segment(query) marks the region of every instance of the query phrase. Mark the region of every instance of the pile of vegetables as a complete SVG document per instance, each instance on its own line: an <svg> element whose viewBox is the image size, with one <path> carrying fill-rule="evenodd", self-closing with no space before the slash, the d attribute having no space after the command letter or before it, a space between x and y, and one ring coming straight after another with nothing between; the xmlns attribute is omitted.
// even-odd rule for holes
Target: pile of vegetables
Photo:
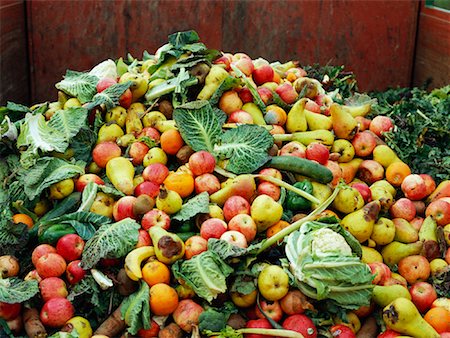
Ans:
<svg viewBox="0 0 450 338"><path fill-rule="evenodd" d="M57 85L57 101L27 106L10 102L0 109L0 159L0 331L2 336L55 337L193 337L342 337L450 337L450 268L449 87L428 92L402 89L369 95L357 93L356 78L341 67L300 66L296 61L270 63L262 58L253 60L244 53L229 54L208 49L193 30L170 35L167 43L152 54L145 52L142 59L131 57L103 61L87 73L69 70Z"/></svg>

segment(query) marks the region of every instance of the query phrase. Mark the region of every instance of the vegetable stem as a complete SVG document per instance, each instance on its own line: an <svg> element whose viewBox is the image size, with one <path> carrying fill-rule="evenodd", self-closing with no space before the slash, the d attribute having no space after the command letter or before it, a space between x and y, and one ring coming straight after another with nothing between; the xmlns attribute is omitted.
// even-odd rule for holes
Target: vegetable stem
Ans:
<svg viewBox="0 0 450 338"><path fill-rule="evenodd" d="M294 140L294 134L275 134L271 135L273 136L275 142L285 142Z"/></svg>
<svg viewBox="0 0 450 338"><path fill-rule="evenodd" d="M267 181L291 191L294 192L299 195L311 202L315 204L319 204L320 202L321 201L314 196L284 181L271 176L264 175L258 174L254 174L256 175L252 175L256 178L259 178Z"/></svg>
<svg viewBox="0 0 450 338"><path fill-rule="evenodd" d="M297 332L290 330L272 329L250 328L245 328L236 330L238 333L245 334L260 334L270 336L286 337L293 338L303 338L305 337L301 334Z"/></svg>
<svg viewBox="0 0 450 338"><path fill-rule="evenodd" d="M335 189L331 196L324 201L318 205L318 207L307 216L303 218L298 220L282 230L273 236L267 239L259 249L256 254L257 255L269 248L276 243L281 240L286 236L300 228L302 224L314 220L315 216L316 216L325 210L333 201L337 195L340 190L340 184Z"/></svg>

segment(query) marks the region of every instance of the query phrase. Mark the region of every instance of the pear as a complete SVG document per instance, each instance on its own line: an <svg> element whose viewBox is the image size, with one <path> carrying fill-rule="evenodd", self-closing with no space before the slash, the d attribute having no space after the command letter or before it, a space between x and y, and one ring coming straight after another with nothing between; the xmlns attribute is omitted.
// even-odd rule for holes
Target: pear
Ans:
<svg viewBox="0 0 450 338"><path fill-rule="evenodd" d="M417 255L421 252L423 244L421 241L419 241L412 243L405 244L397 241L394 241L384 246L381 252L383 259L384 263L388 265L388 266L392 266L398 263L401 259L411 255Z"/></svg>
<svg viewBox="0 0 450 338"><path fill-rule="evenodd" d="M428 197L426 201L427 204L433 202L433 201L443 197L450 197L450 180L445 180L440 183L436 188Z"/></svg>
<svg viewBox="0 0 450 338"><path fill-rule="evenodd" d="M394 202L394 198L390 192L386 189L385 188L380 186L376 187L370 187L373 201L374 200L376 200L380 202L381 208L382 211L387 212L393 204Z"/></svg>
<svg viewBox="0 0 450 338"><path fill-rule="evenodd" d="M318 199L321 202L325 201L326 199L332 195L332 188L328 185L320 183L314 181L310 181L313 187L313 191L312 195ZM313 203L312 206L313 209L317 208L318 204ZM296 180L300 181L299 179Z"/></svg>
<svg viewBox="0 0 450 338"><path fill-rule="evenodd" d="M178 235L171 233L167 231L161 227L157 226L152 226L154 227L150 227L149 232L155 250L155 254L158 260L166 264L171 264L180 259L184 256L185 248L184 242L180 238Z"/></svg>
<svg viewBox="0 0 450 338"><path fill-rule="evenodd" d="M126 119L127 115L127 110L121 106L117 106L106 112L105 119L106 122L111 122L113 121L122 128L125 126Z"/></svg>
<svg viewBox="0 0 450 338"><path fill-rule="evenodd" d="M361 243L369 239L372 233L374 225L377 219L378 215L380 211L380 201L372 201L360 209L347 215L342 219L341 224L348 231Z"/></svg>
<svg viewBox="0 0 450 338"><path fill-rule="evenodd" d="M335 103L331 105L330 110L334 133L339 138L351 140L358 130L358 123L351 114L346 111L338 104Z"/></svg>
<svg viewBox="0 0 450 338"><path fill-rule="evenodd" d="M397 241L404 243L412 243L418 241L419 239L418 233L416 229L406 220L402 218L395 218L392 220L396 228L394 240Z"/></svg>
<svg viewBox="0 0 450 338"><path fill-rule="evenodd" d="M437 225L436 221L431 216L427 216L423 222L420 228L418 236L420 241L423 241L422 255L426 257L430 261L435 258L438 258L440 254L439 245L437 237Z"/></svg>
<svg viewBox="0 0 450 338"><path fill-rule="evenodd" d="M254 179L252 175L240 175L232 179L227 180L222 184L222 188L218 191L210 195L210 202L223 206L226 200L230 197L234 195L238 195L250 200L254 194L256 190L256 184Z"/></svg>
<svg viewBox="0 0 450 338"><path fill-rule="evenodd" d="M382 313L383 320L387 327L399 333L409 335L416 338L439 338L440 334L423 318L412 301L407 298L399 297L385 307Z"/></svg>
<svg viewBox="0 0 450 338"><path fill-rule="evenodd" d="M395 162L401 161L398 157L397 155L389 146L381 144L382 145L377 145L374 149L372 155L374 160L379 163L385 168L386 168L391 164Z"/></svg>
<svg viewBox="0 0 450 338"><path fill-rule="evenodd" d="M354 158L355 154L355 150L351 142L347 140L342 139L339 139L335 140L331 148L330 153L335 153L339 154L338 163L346 162L344 163L349 162Z"/></svg>
<svg viewBox="0 0 450 338"><path fill-rule="evenodd" d="M108 142L106 141L114 142L117 140L116 139L124 135L124 132L120 126L113 121L101 125L103 126L98 130L97 140L97 144L103 142Z"/></svg>
<svg viewBox="0 0 450 338"><path fill-rule="evenodd" d="M393 221L387 218L380 217L374 225L372 234L371 239L378 245L384 246L390 243L394 240L396 229Z"/></svg>
<svg viewBox="0 0 450 338"><path fill-rule="evenodd" d="M205 79L205 84L203 88L198 95L196 99L202 100L206 100L210 99L213 94L220 85L229 75L229 74L222 66L218 65L213 65Z"/></svg>
<svg viewBox="0 0 450 338"><path fill-rule="evenodd" d="M130 160L123 157L117 157L108 161L106 167L106 174L108 178L114 186L117 189L127 195L132 195L134 188L133 181L135 170L133 165Z"/></svg>
<svg viewBox="0 0 450 338"><path fill-rule="evenodd" d="M369 103L365 103L367 104L356 106L346 106L348 105L342 106L343 109L354 117L360 116L364 117L369 113L371 109L371 104Z"/></svg>
<svg viewBox="0 0 450 338"><path fill-rule="evenodd" d="M345 214L348 214L357 210L361 209L364 205L364 200L362 196L358 190L354 188L350 187L345 187L339 191L334 201L333 202L333 206L336 210Z"/></svg>
<svg viewBox="0 0 450 338"><path fill-rule="evenodd" d="M341 177L344 179L345 183L350 184L348 183L352 182L355 177L360 165L363 161L363 159L359 158L355 158L350 161L345 163L338 163L338 164L341 169L342 173Z"/></svg>
<svg viewBox="0 0 450 338"><path fill-rule="evenodd" d="M383 262L383 259L380 253L374 248L362 245L361 248L362 249L362 253L361 262L368 264L376 262Z"/></svg>
<svg viewBox="0 0 450 338"><path fill-rule="evenodd" d="M311 143L316 142L323 144L328 147L332 146L334 142L334 135L331 131L322 129L320 130L301 132L297 132L290 134L274 134L273 137L276 142L280 141L283 142L296 141L301 143L307 146Z"/></svg>
<svg viewBox="0 0 450 338"><path fill-rule="evenodd" d="M323 115L318 113L315 113L305 109L304 112L306 118L307 126L308 124L308 129L313 131L322 129L331 130L333 126L332 123L331 118L328 116Z"/></svg>
<svg viewBox="0 0 450 338"><path fill-rule="evenodd" d="M394 197L396 196L397 191L395 187L387 181L385 180L381 180L374 182L370 187L370 188L381 187L385 189Z"/></svg>
<svg viewBox="0 0 450 338"><path fill-rule="evenodd" d="M134 109L128 109L126 119L125 125L126 129L126 133L129 134L131 133L138 134L142 131L143 127L143 125L139 116L136 110Z"/></svg>
<svg viewBox="0 0 450 338"><path fill-rule="evenodd" d="M378 305L384 307L386 306L396 299L400 297L406 298L410 300L411 296L407 288L398 284L394 284L396 285L392 285L384 286L376 285L373 289L372 296L372 300Z"/></svg>
<svg viewBox="0 0 450 338"><path fill-rule="evenodd" d="M286 129L289 133L300 132L305 132L308 128L305 113L305 105L307 101L305 97L296 102L290 110L288 114L287 113Z"/></svg>
<svg viewBox="0 0 450 338"><path fill-rule="evenodd" d="M267 195L263 194L255 198L251 205L251 210L250 214L257 226L257 231L259 232L264 231L271 226L278 222L281 218L283 214L283 210L282 205L278 203L271 197Z"/></svg>
<svg viewBox="0 0 450 338"><path fill-rule="evenodd" d="M266 125L263 114L259 107L254 103L252 102L248 102L243 105L241 109L245 111L251 115L253 119L254 124L261 125Z"/></svg>

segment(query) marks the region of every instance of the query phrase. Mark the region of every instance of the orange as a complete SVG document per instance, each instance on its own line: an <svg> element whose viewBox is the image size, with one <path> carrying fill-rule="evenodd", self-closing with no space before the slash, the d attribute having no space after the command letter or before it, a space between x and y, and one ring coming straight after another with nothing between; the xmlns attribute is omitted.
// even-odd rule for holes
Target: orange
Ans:
<svg viewBox="0 0 450 338"><path fill-rule="evenodd" d="M439 333L450 331L450 311L449 311L442 307L435 307L433 308L432 308L425 314L424 319Z"/></svg>
<svg viewBox="0 0 450 338"><path fill-rule="evenodd" d="M406 176L410 175L411 173L410 167L405 163L400 161L390 164L386 169L386 174L385 172L386 180L394 186L400 186Z"/></svg>
<svg viewBox="0 0 450 338"><path fill-rule="evenodd" d="M23 223L27 225L28 228L32 228L34 224L34 223L33 219L29 216L25 214L17 214L13 215L12 219L15 224L19 223Z"/></svg>
<svg viewBox="0 0 450 338"><path fill-rule="evenodd" d="M176 154L181 148L184 144L184 142L178 130L174 129L170 129L163 132L160 137L160 144L165 153L171 155L176 155Z"/></svg>
<svg viewBox="0 0 450 338"><path fill-rule="evenodd" d="M266 237L269 238L271 237L291 224L283 220L281 220L279 221L270 227L266 230Z"/></svg>
<svg viewBox="0 0 450 338"><path fill-rule="evenodd" d="M161 283L169 284L170 280L170 271L168 267L163 263L159 261L155 260L147 263L143 266L142 271L143 279L150 287L156 284Z"/></svg>
<svg viewBox="0 0 450 338"><path fill-rule="evenodd" d="M178 171L176 172L171 172L166 178L163 183L167 189L177 192L182 198L185 198L192 194L194 190L194 179L192 175L185 171Z"/></svg>
<svg viewBox="0 0 450 338"><path fill-rule="evenodd" d="M163 283L157 283L150 288L150 303L151 313L155 315L161 316L165 316L169 315L173 313L177 307L179 302L178 295L175 289L168 285Z"/></svg>

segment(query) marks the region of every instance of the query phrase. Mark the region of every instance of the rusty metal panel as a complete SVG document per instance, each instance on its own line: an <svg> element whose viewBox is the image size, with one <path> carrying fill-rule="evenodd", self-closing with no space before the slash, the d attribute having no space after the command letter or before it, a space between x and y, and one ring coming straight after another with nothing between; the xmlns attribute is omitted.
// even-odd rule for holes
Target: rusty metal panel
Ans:
<svg viewBox="0 0 450 338"><path fill-rule="evenodd" d="M208 47L234 52L244 52L253 57L263 56L271 61L297 59L303 64L320 63L344 64L356 73L361 90L383 89L388 86L409 85L411 80L417 13L419 4L416 0L390 1L345 0L335 1L287 0L283 1L263 0L163 0L135 1L131 0L109 1L42 1L32 0L27 2L29 17L29 37L32 85L32 100L37 101L53 99L55 95L54 84L60 80L66 69L85 70L108 57L115 59L130 52L139 58L145 49L151 53L167 41L167 35L180 30L195 29Z"/></svg>
<svg viewBox="0 0 450 338"><path fill-rule="evenodd" d="M26 31L24 1L1 1L0 4L0 105L4 105L8 101L26 104L29 100L29 84L28 69L27 50Z"/></svg>
<svg viewBox="0 0 450 338"><path fill-rule="evenodd" d="M445 11L433 8L428 8L422 5L419 20L415 63L414 70L414 85L421 86L427 81L431 81L430 85L434 88L443 86L449 84L450 78L450 13Z"/></svg>

